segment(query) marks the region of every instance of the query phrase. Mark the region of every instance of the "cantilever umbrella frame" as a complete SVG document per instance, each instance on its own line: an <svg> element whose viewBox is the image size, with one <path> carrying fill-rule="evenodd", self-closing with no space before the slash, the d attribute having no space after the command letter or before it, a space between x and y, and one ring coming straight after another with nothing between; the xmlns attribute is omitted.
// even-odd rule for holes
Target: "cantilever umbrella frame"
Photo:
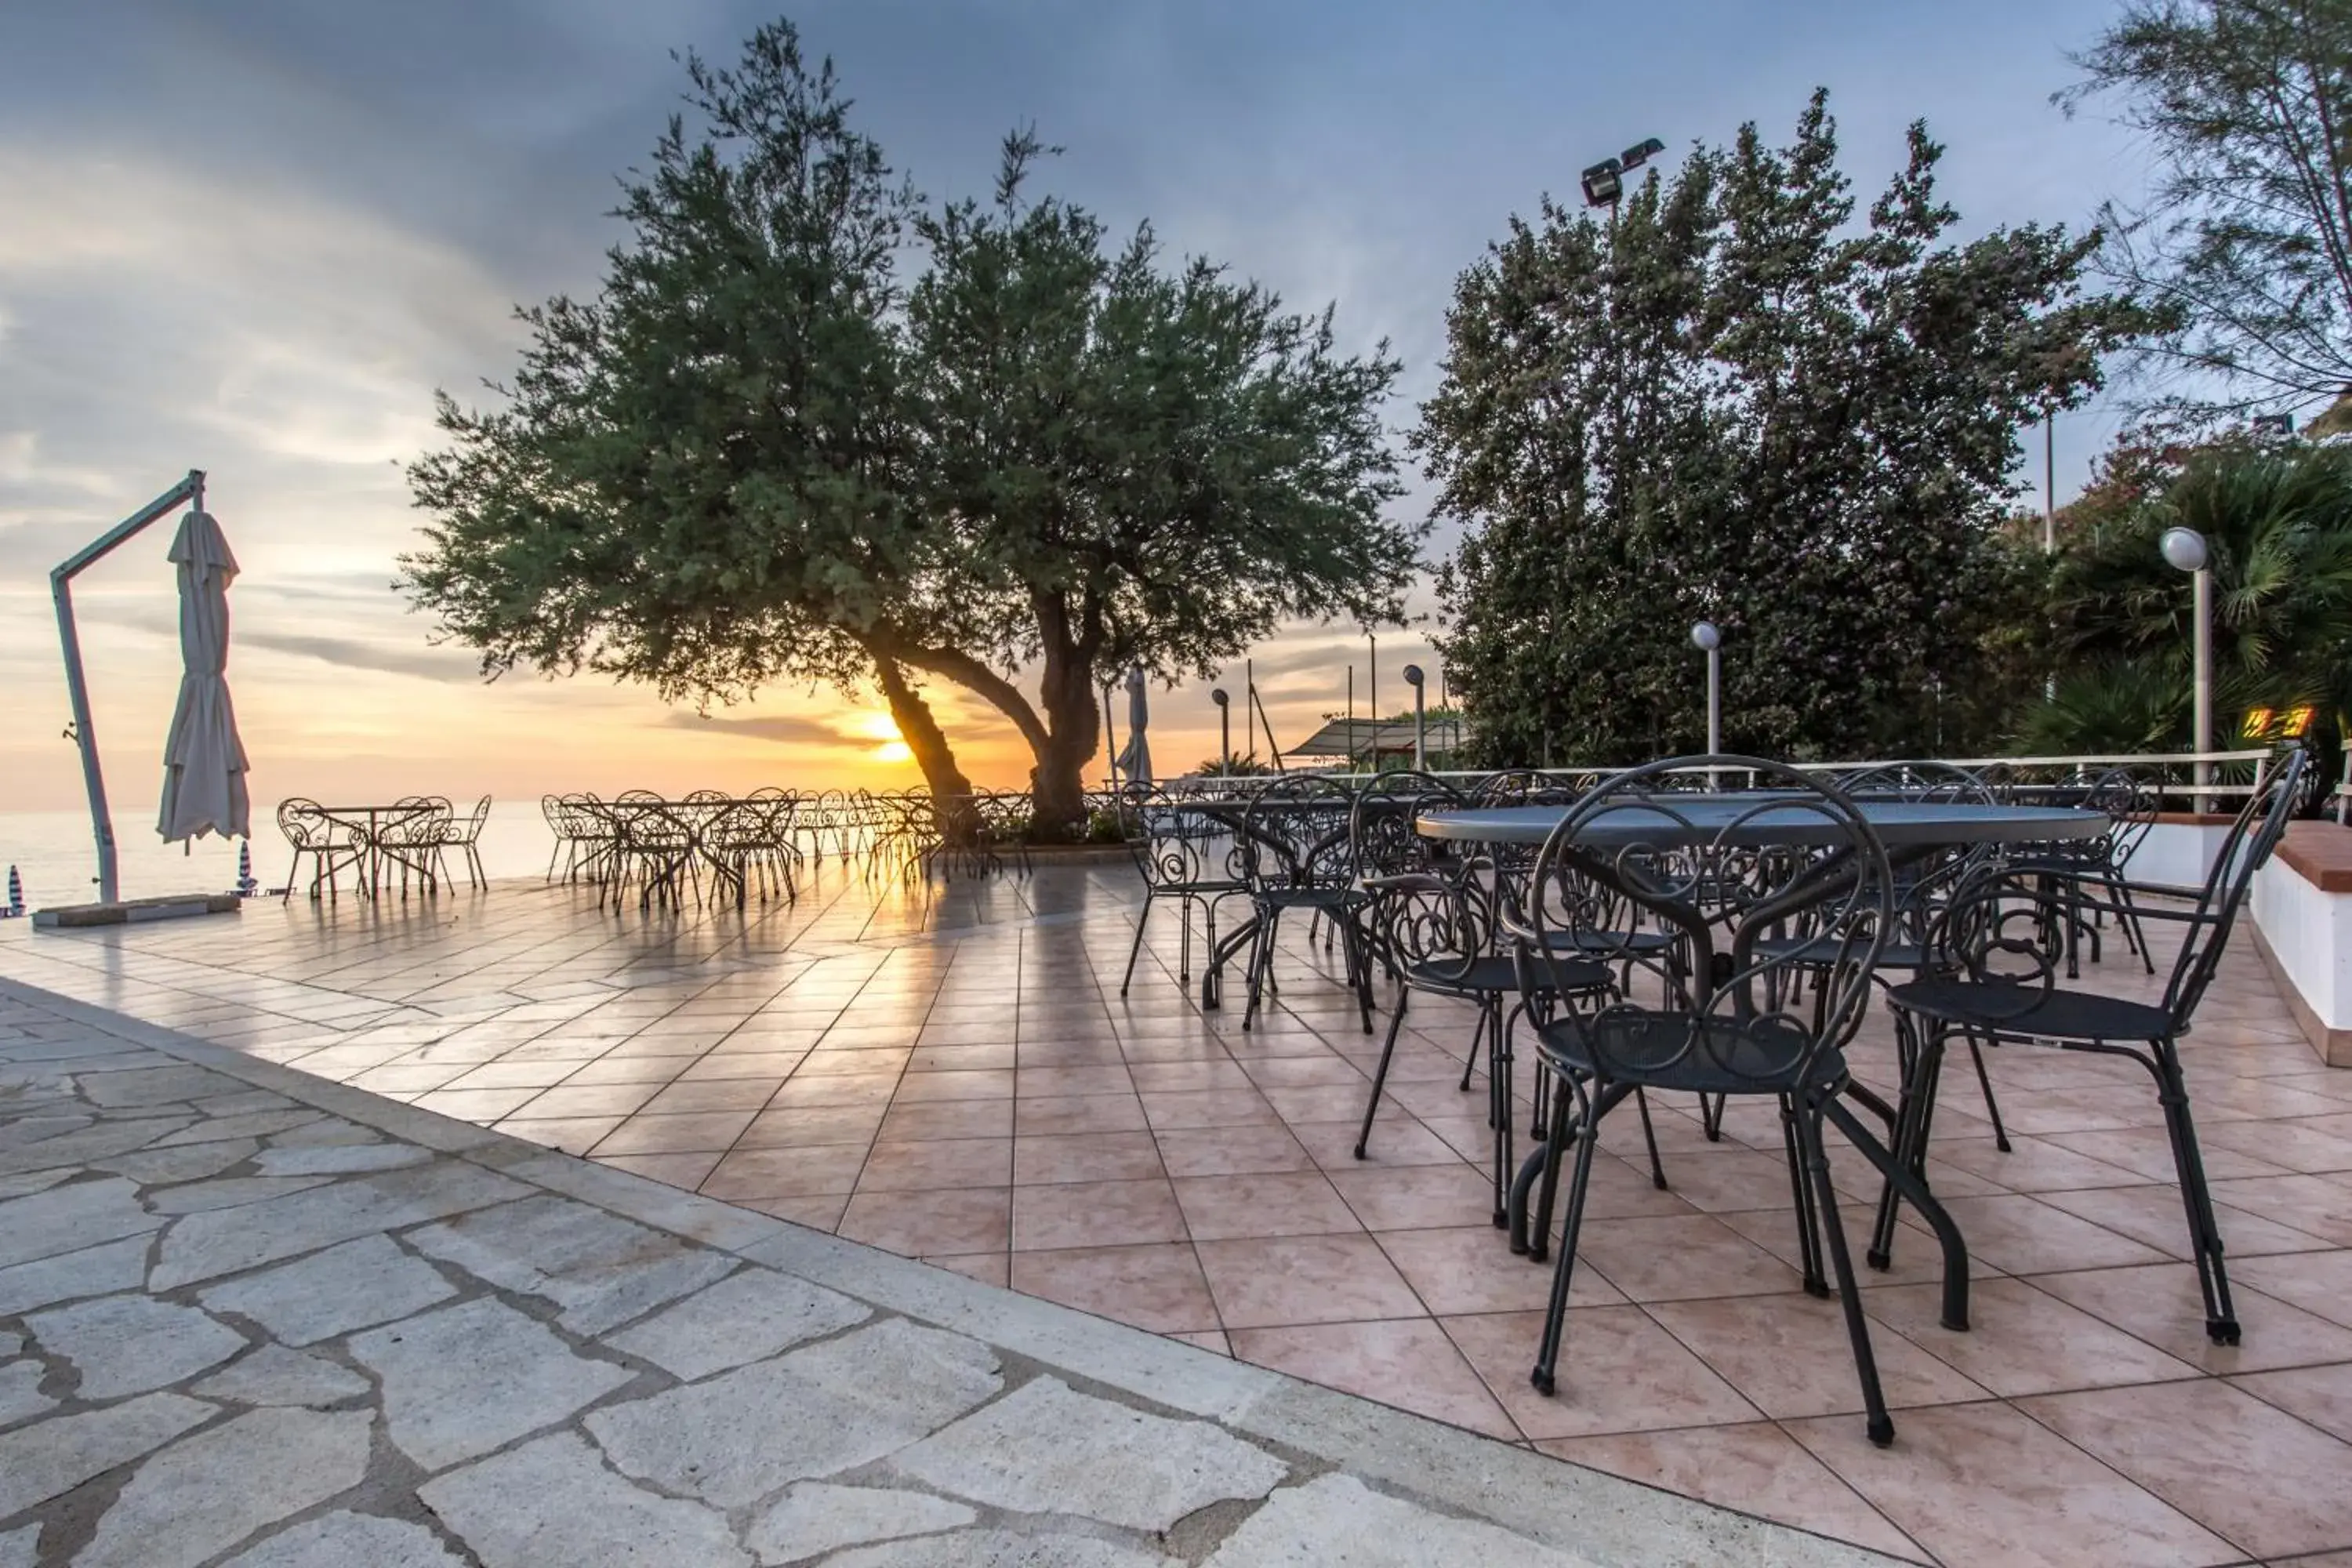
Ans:
<svg viewBox="0 0 2352 1568"><path fill-rule="evenodd" d="M91 813L99 862L100 903L111 904L119 900L117 848L93 728L89 694L72 606L70 585L73 577L184 503L201 512L204 505L205 471L192 469L184 479L52 571L50 578L58 623L73 718L72 736L79 744Z"/></svg>

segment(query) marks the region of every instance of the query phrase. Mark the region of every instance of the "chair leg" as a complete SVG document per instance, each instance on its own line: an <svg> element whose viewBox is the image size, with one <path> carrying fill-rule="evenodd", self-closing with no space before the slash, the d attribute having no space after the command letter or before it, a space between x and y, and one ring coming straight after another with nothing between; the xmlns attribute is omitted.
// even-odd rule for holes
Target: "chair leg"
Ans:
<svg viewBox="0 0 2352 1568"><path fill-rule="evenodd" d="M1368 1036L1374 1032L1373 1015L1375 1010L1373 960L1375 942L1370 932L1361 926L1354 926L1354 939L1358 947L1359 965L1359 994L1364 1034ZM1392 973L1394 966L1383 964L1383 968Z"/></svg>
<svg viewBox="0 0 2352 1568"><path fill-rule="evenodd" d="M2155 1041L2152 1066L2156 1069L2206 1311L2208 1339L2219 1345L2240 1344L2242 1331L2234 1315L2223 1258L2223 1247L2193 1125L2187 1088L2172 1041Z"/></svg>
<svg viewBox="0 0 2352 1568"><path fill-rule="evenodd" d="M1493 1017L1489 1050L1490 1095L1494 1108L1491 1119L1494 1131L1492 1148L1494 1202L1492 1219L1497 1228L1508 1227L1507 1196L1515 1168L1513 1131L1514 1056L1510 1040L1511 1025L1499 996L1489 996L1481 1010Z"/></svg>
<svg viewBox="0 0 2352 1568"><path fill-rule="evenodd" d="M1148 890L1146 899L1138 915L1136 930L1119 991L1121 997L1128 995L1137 961L1145 938L1149 916L1154 900Z"/></svg>
<svg viewBox="0 0 2352 1568"><path fill-rule="evenodd" d="M1969 1052L1985 1106L1995 1131L1997 1150L2004 1153L2011 1152L2012 1147L2005 1131L1993 1087L1990 1082L1980 1039L1971 1034L1969 1042Z"/></svg>
<svg viewBox="0 0 2352 1568"><path fill-rule="evenodd" d="M1908 1173L1923 1171L1946 1046L1940 1026L1916 1018L1910 1021L1913 1041L1906 1080L1899 1098L1899 1122L1890 1146L1895 1162ZM1883 1190L1866 1258L1870 1267L1882 1271L1891 1267L1891 1254L1901 1195L1897 1184L1890 1178Z"/></svg>
<svg viewBox="0 0 2352 1568"><path fill-rule="evenodd" d="M1701 1094L1699 1098L1702 1115L1703 1132L1709 1142L1720 1142L1722 1136L1722 1123L1727 1102L1727 1096Z"/></svg>
<svg viewBox="0 0 2352 1568"><path fill-rule="evenodd" d="M1785 1150L1792 1188L1792 1205L1797 1229L1802 1289L1811 1295L1821 1299L1830 1294L1822 1255L1821 1217L1815 1210L1799 1110L1792 1099L1783 1096L1780 1103Z"/></svg>
<svg viewBox="0 0 2352 1568"><path fill-rule="evenodd" d="M1865 1403L1867 1436L1872 1443L1882 1447L1891 1444L1895 1432L1886 1405L1832 1182L1825 1150L1821 1110L1809 1108L1791 1116L1818 1206L1823 1211L1828 1248Z"/></svg>
<svg viewBox="0 0 2352 1568"><path fill-rule="evenodd" d="M1554 1074L1555 1087L1551 1122L1553 1135L1546 1142L1533 1220L1528 1229L1527 1257L1539 1263L1548 1256L1551 1221L1556 1204L1560 1171L1569 1140L1592 1137L1596 1098L1585 1095L1580 1087L1566 1074Z"/></svg>
<svg viewBox="0 0 2352 1568"><path fill-rule="evenodd" d="M1654 1186L1659 1190L1668 1190L1668 1183L1664 1170L1649 1108L1647 1104L1645 1091L1637 1088L1634 1094L1652 1173Z"/></svg>
<svg viewBox="0 0 2352 1568"><path fill-rule="evenodd" d="M1260 1006L1263 991L1270 986L1275 943L1278 931L1279 907L1269 905L1260 915L1248 971L1247 993L1243 1025L1244 1032L1250 1031Z"/></svg>
<svg viewBox="0 0 2352 1568"><path fill-rule="evenodd" d="M1475 1069L1480 1046L1484 1039L1488 1018L1487 1014L1482 1010L1471 1041L1463 1074L1458 1088L1459 1092L1467 1093Z"/></svg>
<svg viewBox="0 0 2352 1568"><path fill-rule="evenodd" d="M1965 1241L1958 1226L1920 1178L1894 1151L1881 1142L1833 1095L1816 1107L1818 1114L1838 1127L1848 1141L1928 1223L1939 1244L1943 1263L1941 1326L1955 1332L1968 1331L1969 1264Z"/></svg>
<svg viewBox="0 0 2352 1568"><path fill-rule="evenodd" d="M1597 1130L1589 1126L1580 1129L1574 1172L1571 1177L1566 1217L1537 1362L1529 1379L1536 1389L1548 1396L1556 1394L1556 1366L1564 1333L1566 1310L1570 1292L1580 1232L1597 1140ZM1588 1102L1588 1113L1597 1103L1597 1095Z"/></svg>
<svg viewBox="0 0 2352 1568"><path fill-rule="evenodd" d="M1359 1162L1367 1158L1368 1142L1405 1014L1410 988L1400 985L1393 1016L1371 1085L1359 1136L1353 1150L1354 1156Z"/></svg>
<svg viewBox="0 0 2352 1568"><path fill-rule="evenodd" d="M2144 926L2127 887L2118 885L2111 891L2116 902L2119 929L2123 931L2128 946L2141 957L2146 973L2152 976L2156 973Z"/></svg>

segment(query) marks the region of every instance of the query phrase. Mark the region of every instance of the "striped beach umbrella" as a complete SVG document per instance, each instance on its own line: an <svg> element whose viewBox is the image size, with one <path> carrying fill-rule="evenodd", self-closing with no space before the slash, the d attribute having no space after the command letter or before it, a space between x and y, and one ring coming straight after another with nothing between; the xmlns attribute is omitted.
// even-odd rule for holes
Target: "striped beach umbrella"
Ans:
<svg viewBox="0 0 2352 1568"><path fill-rule="evenodd" d="M11 863L7 876L5 914L12 917L22 915L24 908L22 885L17 867Z"/></svg>
<svg viewBox="0 0 2352 1568"><path fill-rule="evenodd" d="M253 875L249 838L243 838L239 844L237 880L235 890L239 897L253 897L258 886Z"/></svg>

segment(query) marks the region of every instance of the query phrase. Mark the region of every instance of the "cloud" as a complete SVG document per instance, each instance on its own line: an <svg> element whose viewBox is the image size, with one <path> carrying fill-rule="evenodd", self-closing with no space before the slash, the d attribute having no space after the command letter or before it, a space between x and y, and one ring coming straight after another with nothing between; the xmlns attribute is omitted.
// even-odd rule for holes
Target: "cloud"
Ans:
<svg viewBox="0 0 2352 1568"><path fill-rule="evenodd" d="M688 712L673 712L667 718L667 727L737 734L781 743L870 748L877 743L873 737L859 734L831 721L800 716L709 717Z"/></svg>
<svg viewBox="0 0 2352 1568"><path fill-rule="evenodd" d="M480 679L475 666L428 651L373 644L355 639L320 635L263 631L233 632L233 647L261 648L307 658L346 668L404 676L448 684L473 684Z"/></svg>

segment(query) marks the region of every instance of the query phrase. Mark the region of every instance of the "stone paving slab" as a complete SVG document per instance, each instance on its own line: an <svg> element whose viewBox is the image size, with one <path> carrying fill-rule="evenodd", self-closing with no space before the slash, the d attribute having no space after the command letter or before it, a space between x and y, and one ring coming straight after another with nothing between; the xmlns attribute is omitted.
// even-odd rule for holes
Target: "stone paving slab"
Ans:
<svg viewBox="0 0 2352 1568"><path fill-rule="evenodd" d="M1174 1568L1178 1564L1478 1563L1502 1568L1626 1563L1845 1564L1885 1561L1858 1549L1637 1486L1184 1345L298 1074L143 1024L0 984L0 1149L45 1184L0 1203L0 1568L751 1568L821 1560L829 1568Z"/></svg>

